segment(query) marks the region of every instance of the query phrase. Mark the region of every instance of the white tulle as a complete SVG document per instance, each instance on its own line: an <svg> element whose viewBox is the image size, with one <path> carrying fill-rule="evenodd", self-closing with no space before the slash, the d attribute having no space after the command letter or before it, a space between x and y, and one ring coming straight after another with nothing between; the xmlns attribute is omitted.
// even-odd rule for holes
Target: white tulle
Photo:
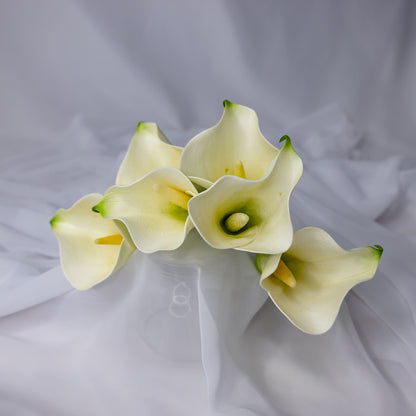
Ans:
<svg viewBox="0 0 416 416"><path fill-rule="evenodd" d="M101 284L84 293L73 290L64 278L59 266L58 247L48 222L58 207L68 207L82 195L92 192L103 192L112 185L128 139L116 146L105 131L90 131L77 122L66 134L84 144L83 149L74 141L66 148L40 148L30 157L24 154L3 165L5 174L0 182L2 249L0 253L0 348L1 390L0 413L6 415L115 415L227 415L231 416L322 415L411 415L416 408L413 388L416 384L415 333L416 293L415 264L416 243L412 228L416 175L416 161L393 158L378 162L352 161L345 156L356 146L354 135L346 148L327 147L328 123L310 122L310 137L291 131L292 140L305 163L305 172L292 197L291 208L295 230L309 225L325 228L345 249L375 244L385 247L379 268L373 280L358 285L347 295L333 328L322 336L313 336L302 333L283 316L260 287L253 256L245 252L211 249L193 230L177 251L146 255L136 252L124 268ZM312 136L319 153L311 155L306 145ZM332 122L335 132L346 127ZM325 125L326 134L318 134Z"/></svg>

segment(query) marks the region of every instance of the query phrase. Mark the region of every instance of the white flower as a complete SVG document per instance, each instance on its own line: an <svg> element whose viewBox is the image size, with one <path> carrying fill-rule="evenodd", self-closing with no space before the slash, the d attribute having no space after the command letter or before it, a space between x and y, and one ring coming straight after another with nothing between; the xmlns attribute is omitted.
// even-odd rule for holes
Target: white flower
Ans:
<svg viewBox="0 0 416 416"><path fill-rule="evenodd" d="M170 167L162 167L149 173L139 180L129 185L123 186L113 186L107 190L102 200L93 209L99 212L104 218L116 220L124 224L124 229L120 229L123 235L127 232L137 248L144 253L150 253L160 250L174 250L182 244L187 234L192 227L192 223L188 215L187 205L192 196L198 192L187 177L177 169Z"/></svg>
<svg viewBox="0 0 416 416"><path fill-rule="evenodd" d="M275 158L279 151L266 140L260 132L257 115L253 109L224 100L223 116L218 124L211 128L200 133L189 141L185 147L180 162L180 169L194 182L207 188L214 182L225 175L234 175L253 180L261 179Z"/></svg>
<svg viewBox="0 0 416 416"><path fill-rule="evenodd" d="M289 138L285 136L286 141L263 179L252 181L233 176L225 176L221 178L207 190L196 196L189 203L189 214L195 226L205 241L212 246L219 249L232 248L251 252L272 254L281 253L287 250L291 246L293 235L293 230L289 212L289 197L294 187L301 177L303 168L302 161L293 149Z"/></svg>
<svg viewBox="0 0 416 416"><path fill-rule="evenodd" d="M130 144L126 155L118 171L116 182L117 185L125 185L130 184L141 178L153 170L161 167L168 166L178 168L180 159L182 152L182 148L171 145L163 133L155 123L150 123L140 122Z"/></svg>
<svg viewBox="0 0 416 416"><path fill-rule="evenodd" d="M89 194L80 199L70 209L59 209L51 221L52 229L58 240L59 245L62 270L72 286L80 290L85 290L104 280L125 264L134 251L134 246L122 237L118 228L113 221L105 219L90 209L101 200L102 194Z"/></svg>
<svg viewBox="0 0 416 416"><path fill-rule="evenodd" d="M308 227L295 232L292 246L283 255L257 255L257 265L261 273L260 284L268 293L270 297L276 305L289 320L302 331L312 334L320 334L326 332L333 325L342 302L348 291L358 283L371 279L375 273L383 250L380 246L356 248L348 251L340 247L326 231L316 227Z"/></svg>

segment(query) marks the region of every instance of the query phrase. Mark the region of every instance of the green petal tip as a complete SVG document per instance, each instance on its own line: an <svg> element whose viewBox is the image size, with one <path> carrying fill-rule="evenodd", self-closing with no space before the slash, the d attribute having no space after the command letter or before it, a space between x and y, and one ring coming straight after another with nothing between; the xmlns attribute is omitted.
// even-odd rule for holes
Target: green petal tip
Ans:
<svg viewBox="0 0 416 416"><path fill-rule="evenodd" d="M288 142L290 143L291 141L288 135L285 135L281 137L279 141L279 143L284 142L282 141Z"/></svg>
<svg viewBox="0 0 416 416"><path fill-rule="evenodd" d="M233 103L231 101L227 100L223 100L223 104L224 108L230 107Z"/></svg>
<svg viewBox="0 0 416 416"><path fill-rule="evenodd" d="M140 121L137 125L136 131L138 131L145 123L142 121Z"/></svg>
<svg viewBox="0 0 416 416"><path fill-rule="evenodd" d="M380 256L381 256L384 250L382 246L378 245L374 245L374 247L372 247L378 251Z"/></svg>
<svg viewBox="0 0 416 416"><path fill-rule="evenodd" d="M52 228L53 228L57 221L57 216L55 215L49 222Z"/></svg>
<svg viewBox="0 0 416 416"><path fill-rule="evenodd" d="M100 213L99 206L101 204L98 204L94 206L90 209L94 212L99 213Z"/></svg>
<svg viewBox="0 0 416 416"><path fill-rule="evenodd" d="M288 135L284 135L280 140L279 143L283 141L284 141L284 143L281 149L281 150L285 149L290 151L295 151L292 144L291 140Z"/></svg>

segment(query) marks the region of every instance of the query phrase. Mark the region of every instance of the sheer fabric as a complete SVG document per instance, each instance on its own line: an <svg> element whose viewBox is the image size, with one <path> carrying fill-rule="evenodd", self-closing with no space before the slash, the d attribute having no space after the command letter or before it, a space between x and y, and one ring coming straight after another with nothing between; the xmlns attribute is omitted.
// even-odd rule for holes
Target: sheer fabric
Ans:
<svg viewBox="0 0 416 416"><path fill-rule="evenodd" d="M395 157L378 162L351 159L358 141L351 124L336 108L329 108L290 128L288 132L305 163L305 172L290 202L295 229L310 225L325 228L345 248L381 244L385 250L376 276L370 281L359 285L348 294L333 328L322 336L307 335L292 326L274 306L260 286L252 255L232 250L215 250L207 246L194 229L179 250L146 255L136 252L125 267L101 284L85 292L77 292L68 285L60 269L57 244L47 222L59 206L69 206L84 193L104 191L113 181L129 139L120 129L91 130L78 118L64 135L75 139L67 146L40 148L30 154L23 152L3 165L5 174L0 184L2 194L0 227L2 233L0 311L2 317L0 321L0 409L2 414L30 415L35 414L84 415L90 414L203 415L287 415L320 414L410 415L416 408L413 392L416 370L415 354L416 336L414 323L416 290L414 271L415 235L413 230L416 166L415 160Z"/></svg>

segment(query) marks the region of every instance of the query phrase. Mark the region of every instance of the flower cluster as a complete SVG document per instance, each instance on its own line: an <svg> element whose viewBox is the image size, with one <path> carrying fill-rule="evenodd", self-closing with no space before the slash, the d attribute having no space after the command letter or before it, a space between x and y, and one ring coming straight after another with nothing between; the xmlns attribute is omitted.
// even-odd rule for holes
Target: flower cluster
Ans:
<svg viewBox="0 0 416 416"><path fill-rule="evenodd" d="M376 271L382 251L380 246L358 248L348 251L344 250L321 228L309 227L293 232L289 208L289 198L303 171L302 161L293 148L289 137L283 135L281 149L276 148L265 139L260 131L256 113L247 107L224 100L224 113L218 124L192 138L184 148L173 146L154 123L140 123L118 172L115 186L108 189L104 195L88 194L68 209L59 209L51 221L52 228L59 242L62 268L67 278L74 287L81 290L87 289L104 280L125 264L136 248L145 254L163 250L174 250L181 246L193 226L208 245L218 249L234 249L257 254L257 266L260 284L276 305L292 323L305 332L315 334L323 333L332 326L344 297L355 284L372 278Z"/></svg>

